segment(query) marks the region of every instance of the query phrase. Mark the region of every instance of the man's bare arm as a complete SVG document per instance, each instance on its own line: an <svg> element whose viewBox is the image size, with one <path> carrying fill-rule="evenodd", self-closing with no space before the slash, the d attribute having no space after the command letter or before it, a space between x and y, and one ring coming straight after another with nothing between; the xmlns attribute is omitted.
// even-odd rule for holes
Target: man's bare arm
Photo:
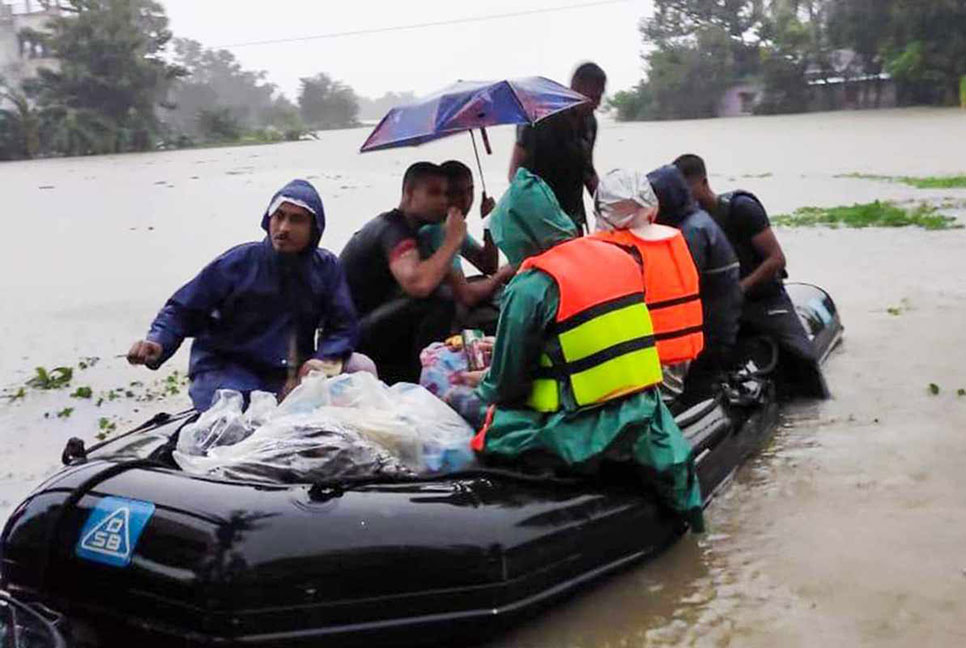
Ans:
<svg viewBox="0 0 966 648"><path fill-rule="evenodd" d="M418 298L428 297L442 282L447 276L452 266L452 260L458 252L466 233L466 222L458 209L451 207L444 226L445 237L442 245L433 255L423 261L419 257L418 251L414 248L406 251L390 261L389 268L395 279L406 294Z"/></svg>
<svg viewBox="0 0 966 648"><path fill-rule="evenodd" d="M525 161L527 156L527 152L525 148L519 144L515 144L511 157L508 176L508 180L512 182L517 170L522 166Z"/></svg>
<svg viewBox="0 0 966 648"><path fill-rule="evenodd" d="M592 197L594 196L598 187L599 183L599 178L597 172L592 168L585 180L585 186Z"/></svg>
<svg viewBox="0 0 966 648"><path fill-rule="evenodd" d="M504 266L491 276L469 282L461 271L453 269L447 279L453 290L454 296L457 301L467 307L472 307L493 296L497 289L511 279L515 272L511 266Z"/></svg>
<svg viewBox="0 0 966 648"><path fill-rule="evenodd" d="M463 255L470 261L470 263L485 275L492 275L498 270L499 264L499 251L492 238L489 229L484 229L483 246L474 248ZM492 197L485 196L481 204L481 217L485 219L492 211L495 206L495 202Z"/></svg>
<svg viewBox="0 0 966 648"><path fill-rule="evenodd" d="M783 251L772 229L769 226L751 239L753 247L763 259L757 268L740 282L742 289L745 293L752 292L756 288L781 277L781 273L785 269L786 261Z"/></svg>

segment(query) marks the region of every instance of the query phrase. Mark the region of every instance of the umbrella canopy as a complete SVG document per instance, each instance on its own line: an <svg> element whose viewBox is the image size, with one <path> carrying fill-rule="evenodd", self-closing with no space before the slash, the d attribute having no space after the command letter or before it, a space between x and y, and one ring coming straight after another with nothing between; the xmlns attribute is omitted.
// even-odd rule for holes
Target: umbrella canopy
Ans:
<svg viewBox="0 0 966 648"><path fill-rule="evenodd" d="M493 82L461 81L414 102L391 109L369 136L360 151L365 152L404 146L412 146L469 130L504 124L533 124L551 115L589 101L587 97L542 76Z"/></svg>

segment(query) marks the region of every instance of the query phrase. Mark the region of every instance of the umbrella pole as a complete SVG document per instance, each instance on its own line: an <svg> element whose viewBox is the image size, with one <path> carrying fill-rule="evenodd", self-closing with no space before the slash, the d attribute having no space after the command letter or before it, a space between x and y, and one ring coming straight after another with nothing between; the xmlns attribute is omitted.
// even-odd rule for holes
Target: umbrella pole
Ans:
<svg viewBox="0 0 966 648"><path fill-rule="evenodd" d="M471 136L475 157L478 167L482 189L482 197L484 201L487 196L485 181L475 136L471 129L469 132Z"/></svg>

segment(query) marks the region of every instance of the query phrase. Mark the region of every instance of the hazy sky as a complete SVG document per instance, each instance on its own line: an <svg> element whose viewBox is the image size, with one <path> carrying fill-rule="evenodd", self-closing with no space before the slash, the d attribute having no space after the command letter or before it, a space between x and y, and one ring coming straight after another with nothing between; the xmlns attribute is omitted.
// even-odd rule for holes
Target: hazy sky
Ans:
<svg viewBox="0 0 966 648"><path fill-rule="evenodd" d="M629 0L619 3L487 21L298 42L230 48L246 68L267 70L269 79L294 98L300 77L324 72L349 84L361 95L375 97L387 91L415 90L419 95L461 79L485 79L542 74L566 83L576 62L594 59L608 72L610 93L633 85L641 77L639 19L650 11L650 0ZM445 0L285 0L253 2L248 0L163 0L175 35L195 39L211 47L266 40L380 28L585 4L592 0L490 0L474 3Z"/></svg>

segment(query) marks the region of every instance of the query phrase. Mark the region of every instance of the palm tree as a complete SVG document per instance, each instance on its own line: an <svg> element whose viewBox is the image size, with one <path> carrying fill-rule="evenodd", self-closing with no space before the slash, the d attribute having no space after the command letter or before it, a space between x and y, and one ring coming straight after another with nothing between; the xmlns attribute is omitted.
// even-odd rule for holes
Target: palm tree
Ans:
<svg viewBox="0 0 966 648"><path fill-rule="evenodd" d="M0 159L19 159L36 157L40 150L40 118L39 113L32 103L22 91L12 88L0 79L0 105L5 101L10 104L12 108L0 108Z"/></svg>

